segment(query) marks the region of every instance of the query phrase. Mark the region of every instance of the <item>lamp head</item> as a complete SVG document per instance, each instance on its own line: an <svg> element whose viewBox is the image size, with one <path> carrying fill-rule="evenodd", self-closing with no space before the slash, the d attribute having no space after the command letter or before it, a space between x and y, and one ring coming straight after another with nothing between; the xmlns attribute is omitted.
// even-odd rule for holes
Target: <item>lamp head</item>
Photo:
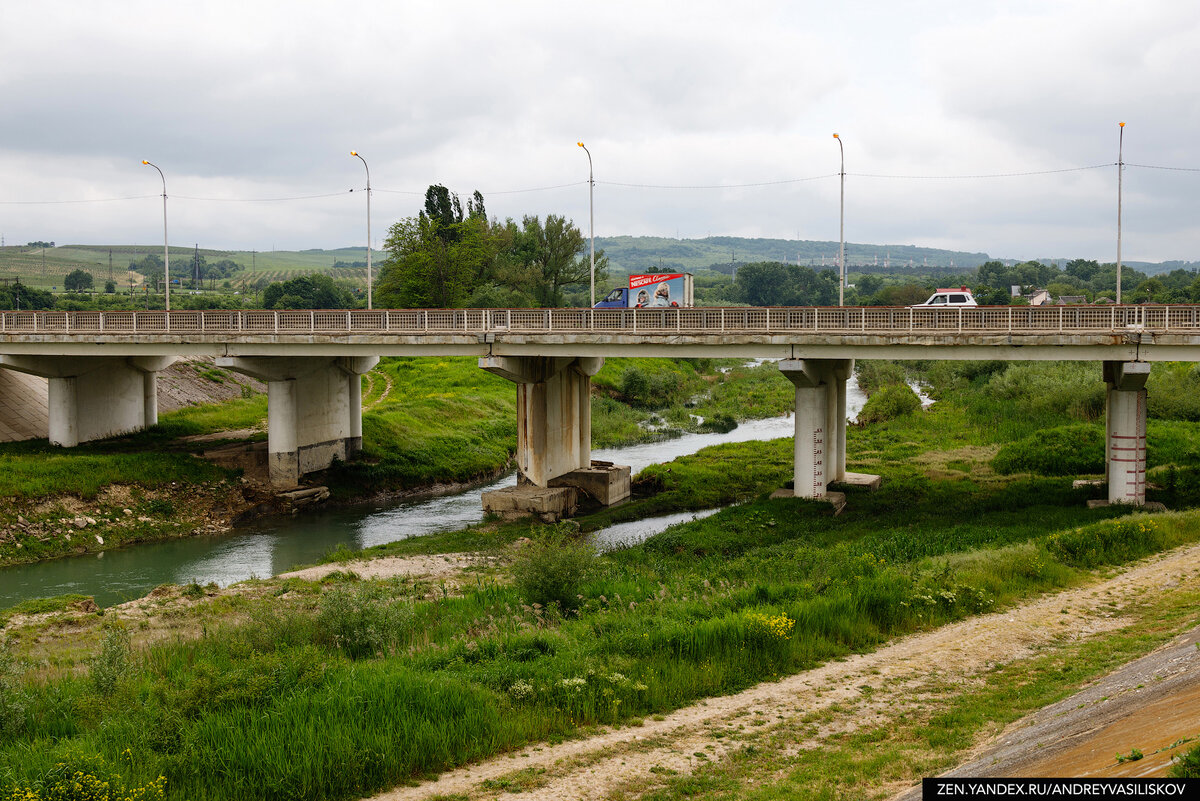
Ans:
<svg viewBox="0 0 1200 801"><path fill-rule="evenodd" d="M144 165L149 165L149 162L146 160L142 160L141 164L142 163Z"/></svg>
<svg viewBox="0 0 1200 801"><path fill-rule="evenodd" d="M834 133L832 134L833 138L840 138L839 135L840 134Z"/></svg>
<svg viewBox="0 0 1200 801"><path fill-rule="evenodd" d="M585 147L583 142L577 142L577 145L582 148Z"/></svg>
<svg viewBox="0 0 1200 801"><path fill-rule="evenodd" d="M1122 129L1125 125L1125 122L1120 122L1119 125Z"/></svg>
<svg viewBox="0 0 1200 801"><path fill-rule="evenodd" d="M351 151L350 154L352 156L358 156L358 153L355 151Z"/></svg>

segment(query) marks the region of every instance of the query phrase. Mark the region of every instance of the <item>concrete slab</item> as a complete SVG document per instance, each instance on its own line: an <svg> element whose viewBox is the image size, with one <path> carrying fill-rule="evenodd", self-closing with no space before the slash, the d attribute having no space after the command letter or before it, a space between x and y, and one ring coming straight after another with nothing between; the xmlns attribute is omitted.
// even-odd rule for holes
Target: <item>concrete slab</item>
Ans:
<svg viewBox="0 0 1200 801"><path fill-rule="evenodd" d="M830 503L834 508L835 512L835 516L841 513L846 505L846 498L845 493L839 492L828 492L820 498L810 499ZM771 499L792 498L796 497L793 490L789 488L782 488L775 491L769 496Z"/></svg>
<svg viewBox="0 0 1200 801"><path fill-rule="evenodd" d="M578 488L603 506L611 506L628 500L631 494L631 470L629 466L616 465L610 462L593 460L590 467L576 470L550 480L548 485L552 488L570 486Z"/></svg>
<svg viewBox="0 0 1200 801"><path fill-rule="evenodd" d="M579 491L576 487L564 487L544 488L529 484L512 487L482 493L482 504L485 512L496 514L505 519L516 519L521 517L536 516L544 522L556 522L574 514L578 507Z"/></svg>
<svg viewBox="0 0 1200 801"><path fill-rule="evenodd" d="M830 482L830 486L838 485L865 488L871 491L878 490L882 483L881 475L863 474L847 472L844 477L833 482Z"/></svg>

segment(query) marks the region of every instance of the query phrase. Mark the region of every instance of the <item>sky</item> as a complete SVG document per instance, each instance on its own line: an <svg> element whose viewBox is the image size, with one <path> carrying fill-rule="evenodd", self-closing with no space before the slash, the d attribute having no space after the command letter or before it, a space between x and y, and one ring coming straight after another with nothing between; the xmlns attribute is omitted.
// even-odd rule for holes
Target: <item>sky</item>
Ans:
<svg viewBox="0 0 1200 801"><path fill-rule="evenodd" d="M493 218L562 214L589 233L588 148L594 164L594 235L731 236L838 241L840 138L845 154L845 239L855 243L906 244L985 252L999 258L1117 258L1118 148L1123 147L1122 258L1129 261L1200 260L1200 83L1196 79L1200 15L1188 0L892 0L876 2L567 2L355 2L7 0L0 6L0 232L6 243L156 244L163 238L163 185L148 159L165 173L170 244L222 249L287 250L360 246L367 241L366 172L358 151L370 168L372 246L382 248L389 226L420 211L426 186L440 182L465 199L479 189Z"/></svg>

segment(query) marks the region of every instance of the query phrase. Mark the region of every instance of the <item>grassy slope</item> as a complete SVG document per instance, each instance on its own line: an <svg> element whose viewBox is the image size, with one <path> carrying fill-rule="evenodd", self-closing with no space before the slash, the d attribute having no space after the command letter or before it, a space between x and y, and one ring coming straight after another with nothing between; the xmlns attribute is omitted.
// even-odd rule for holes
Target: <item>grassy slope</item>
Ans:
<svg viewBox="0 0 1200 801"><path fill-rule="evenodd" d="M115 766L127 747L134 756L125 772L133 783L146 783L162 772L179 798L350 797L532 741L568 736L580 726L653 714L878 644L890 637L1002 606L1034 593L1079 582L1089 566L1114 564L1200 537L1197 513L1120 521L1118 509L1088 510L1065 478L971 478L989 457L967 451L985 439L975 427L950 437L937 414L919 414L856 433L849 448L853 466L870 463L889 479L878 494L856 493L847 512L834 518L825 504L761 498L652 538L646 544L603 557L577 589L583 597L577 616L532 607L500 574L481 577L460 596L404 581L362 583L336 577L324 586L294 581L279 585L285 599L248 604L224 630L213 620L205 640L149 648L109 693L81 678L54 679L55 693L39 693L30 705L25 731L0 757L17 778L33 779L70 752L99 753ZM790 448L748 442L675 463L652 474L676 507L684 507L715 485L743 479L752 498L788 471ZM432 537L405 546L436 552L452 539L461 547L488 550L530 531L529 524ZM912 455L947 444L954 457L915 462ZM765 462L757 484L744 478L751 455ZM66 719L56 713L64 706L89 713Z"/></svg>

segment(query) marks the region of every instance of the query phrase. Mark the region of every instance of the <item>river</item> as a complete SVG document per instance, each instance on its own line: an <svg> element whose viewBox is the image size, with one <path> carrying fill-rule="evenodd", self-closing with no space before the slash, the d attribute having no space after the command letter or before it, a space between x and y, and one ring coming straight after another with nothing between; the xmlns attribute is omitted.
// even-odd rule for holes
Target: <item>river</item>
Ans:
<svg viewBox="0 0 1200 801"><path fill-rule="evenodd" d="M254 577L266 578L318 560L340 544L354 550L426 534L460 529L482 521L481 492L515 484L515 475L511 474L488 485L474 487L455 494L417 500L306 511L302 516L267 519L223 535L191 537L143 544L98 553L0 569L0 610L30 598L76 593L93 597L98 605L107 606L140 597L160 584L215 583L221 586ZM592 458L631 466L633 476L650 464L667 462L714 444L792 437L794 422L790 416L746 421L729 433L688 434L666 441L593 451ZM694 518L698 513L684 513L614 526L593 534L600 548L639 541L675 523ZM865 399L852 376L848 383L847 415L854 420Z"/></svg>

